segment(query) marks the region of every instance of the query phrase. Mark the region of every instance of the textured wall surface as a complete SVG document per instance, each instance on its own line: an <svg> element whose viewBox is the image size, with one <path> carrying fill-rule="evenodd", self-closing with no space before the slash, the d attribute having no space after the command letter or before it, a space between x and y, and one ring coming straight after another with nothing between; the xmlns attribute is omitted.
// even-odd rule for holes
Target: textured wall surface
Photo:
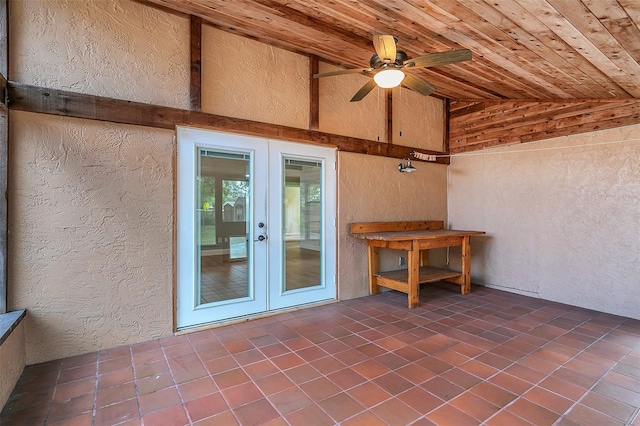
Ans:
<svg viewBox="0 0 640 426"><path fill-rule="evenodd" d="M543 142L497 149L453 157L449 177L449 216L451 227L486 231L488 236L474 239L472 251L472 275L475 282L483 282L488 286L629 317L640 318L640 157L640 125L547 140Z"/></svg>
<svg viewBox="0 0 640 426"><path fill-rule="evenodd" d="M203 28L202 53L202 110L210 113L299 128L309 128L309 62L307 57L270 46L247 38L243 38L205 25Z"/></svg>
<svg viewBox="0 0 640 426"><path fill-rule="evenodd" d="M22 321L17 326L0 346L0 407L4 407L8 399L25 367L25 342L24 321Z"/></svg>
<svg viewBox="0 0 640 426"><path fill-rule="evenodd" d="M358 74L335 76L321 78L319 85L320 90L319 101L319 127L320 131L375 141L386 142L384 90L375 88L361 101L353 103L349 101L361 87L368 82L369 78ZM339 68L320 62L320 72L327 72L340 69Z"/></svg>
<svg viewBox="0 0 640 426"><path fill-rule="evenodd" d="M116 98L182 108L187 108L189 104L189 19L166 13L129 0L12 0L10 10L10 79L22 83Z"/></svg>
<svg viewBox="0 0 640 426"><path fill-rule="evenodd" d="M352 237L348 231L350 223L359 222L417 220L447 220L446 166L434 164L416 163L417 171L412 173L400 173L397 168L399 160L395 159L340 152L339 157L338 185L338 279L340 300L368 295L368 286L367 245L365 241ZM398 256L407 256L405 251L381 250L381 270L389 270L398 269ZM441 266L444 262L444 250L439 249L430 251L430 263Z"/></svg>
<svg viewBox="0 0 640 426"><path fill-rule="evenodd" d="M11 117L9 210L9 309L29 309L26 322L28 364L146 340L170 334L172 329L172 283L173 175L172 162L174 147L174 132L12 111Z"/></svg>
<svg viewBox="0 0 640 426"><path fill-rule="evenodd" d="M42 115L13 112L11 117L9 209L9 307L16 309L28 308L30 314L25 321L27 363L30 364L169 335L172 329L173 132ZM10 7L11 79L21 82L111 97L184 108L188 106L189 68L188 56L189 20L126 0L102 1L38 1L16 0Z"/></svg>
<svg viewBox="0 0 640 426"><path fill-rule="evenodd" d="M426 97L405 88L396 88L393 92L393 124L394 128L393 143L428 150L443 151L444 145L444 101L430 96Z"/></svg>
<svg viewBox="0 0 640 426"><path fill-rule="evenodd" d="M26 362L30 364L164 336L172 332L173 158L175 149L173 132L13 111L11 116L9 208L9 309L28 309L29 315L24 322L26 337ZM15 0L11 2L11 79L18 82L182 108L188 107L188 56L189 20L130 1ZM309 126L308 58L205 27L203 45L203 109L209 112L302 128ZM365 245L344 233L348 223L355 221L422 219L446 219L446 168L440 165L416 164L420 171L409 175L397 173L398 160L340 153L340 239L339 282L341 299L367 294ZM374 140L384 137L384 101L373 93L357 105L348 101L364 82L351 75L338 79L325 79L321 84L321 128L325 131ZM388 253L382 266L394 266L398 257ZM216 59L221 52L226 55L223 63ZM351 78L353 87L345 87Z"/></svg>

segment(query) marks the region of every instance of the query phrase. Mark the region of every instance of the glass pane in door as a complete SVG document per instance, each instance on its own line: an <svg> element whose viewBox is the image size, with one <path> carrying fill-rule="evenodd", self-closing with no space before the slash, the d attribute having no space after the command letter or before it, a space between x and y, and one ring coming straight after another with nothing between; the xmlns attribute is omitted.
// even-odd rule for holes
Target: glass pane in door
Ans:
<svg viewBox="0 0 640 426"><path fill-rule="evenodd" d="M197 186L196 209L198 216L196 230L196 249L198 262L196 274L199 296L199 305L222 302L250 297L250 286L248 238L249 217L248 213L248 204L250 159L248 154L228 152L199 148L197 166Z"/></svg>
<svg viewBox="0 0 640 426"><path fill-rule="evenodd" d="M322 283L321 269L322 248L322 162L303 160L284 157L284 195L282 216L283 220L285 291L318 286Z"/></svg>

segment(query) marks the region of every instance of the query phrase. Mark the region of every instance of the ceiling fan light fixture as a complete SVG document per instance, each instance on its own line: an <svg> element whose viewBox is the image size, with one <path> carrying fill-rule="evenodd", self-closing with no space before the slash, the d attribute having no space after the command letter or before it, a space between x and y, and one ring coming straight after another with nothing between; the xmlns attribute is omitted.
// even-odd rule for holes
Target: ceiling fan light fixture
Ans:
<svg viewBox="0 0 640 426"><path fill-rule="evenodd" d="M398 69L386 69L375 74L373 78L377 85L382 88L393 88L399 86L402 82L405 76L404 72Z"/></svg>

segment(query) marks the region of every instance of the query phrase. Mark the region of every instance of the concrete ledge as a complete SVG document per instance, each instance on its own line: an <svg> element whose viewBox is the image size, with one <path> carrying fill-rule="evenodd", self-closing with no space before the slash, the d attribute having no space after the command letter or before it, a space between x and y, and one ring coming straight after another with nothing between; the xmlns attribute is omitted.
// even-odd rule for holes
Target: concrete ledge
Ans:
<svg viewBox="0 0 640 426"><path fill-rule="evenodd" d="M20 310L16 311L10 312L4 314L0 314L0 347L11 333L18 325L26 315L26 310Z"/></svg>
<svg viewBox="0 0 640 426"><path fill-rule="evenodd" d="M25 329L23 320L26 313L25 309L4 314L0 314L0 408L4 407L25 368Z"/></svg>

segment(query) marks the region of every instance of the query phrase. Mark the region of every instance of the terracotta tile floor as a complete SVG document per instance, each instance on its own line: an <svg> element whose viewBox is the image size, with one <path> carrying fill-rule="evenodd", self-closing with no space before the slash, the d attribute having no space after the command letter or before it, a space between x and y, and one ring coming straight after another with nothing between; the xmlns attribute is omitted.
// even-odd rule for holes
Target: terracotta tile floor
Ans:
<svg viewBox="0 0 640 426"><path fill-rule="evenodd" d="M472 294L460 297L456 288L443 285L423 286L419 309L406 309L407 296L392 292L274 316L180 336L176 336L27 367L0 418L1 425L139 425L251 425L260 424L283 425L433 425L640 425L640 321L629 319L484 288L474 288Z"/></svg>

